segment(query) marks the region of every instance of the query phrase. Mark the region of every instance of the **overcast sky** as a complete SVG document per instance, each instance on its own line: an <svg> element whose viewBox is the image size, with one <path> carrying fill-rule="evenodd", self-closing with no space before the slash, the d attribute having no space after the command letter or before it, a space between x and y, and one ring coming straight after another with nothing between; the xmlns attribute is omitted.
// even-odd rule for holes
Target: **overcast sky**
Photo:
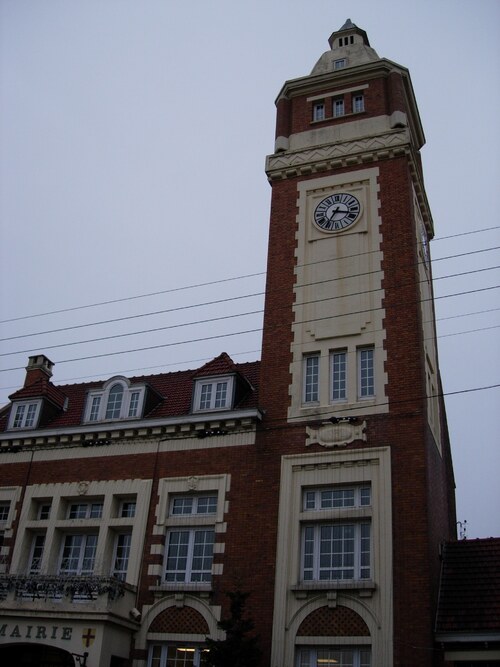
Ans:
<svg viewBox="0 0 500 667"><path fill-rule="evenodd" d="M273 151L276 96L285 80L307 75L328 45L328 37L349 18L366 31L377 54L410 68L427 142L422 151L427 191L437 235L431 243L441 366L455 466L458 520L467 520L467 537L500 536L500 441L497 417L500 406L500 326L498 186L500 182L499 153L500 1L422 0L418 2L352 0L347 3L313 0L0 0L0 320L0 405L23 383L28 356L42 351L55 363L54 382L65 383L194 367L225 350L237 361L259 359L271 189L264 173L264 157Z"/></svg>

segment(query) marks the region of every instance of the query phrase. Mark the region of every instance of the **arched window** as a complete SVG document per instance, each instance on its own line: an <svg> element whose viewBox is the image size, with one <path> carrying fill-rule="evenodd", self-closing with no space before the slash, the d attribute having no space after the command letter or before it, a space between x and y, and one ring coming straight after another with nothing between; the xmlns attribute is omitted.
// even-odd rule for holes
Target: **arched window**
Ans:
<svg viewBox="0 0 500 667"><path fill-rule="evenodd" d="M120 417L121 409L123 398L123 389L122 385L117 383L113 385L110 389L108 399L106 411L106 419L115 419Z"/></svg>
<svg viewBox="0 0 500 667"><path fill-rule="evenodd" d="M93 422L123 419L136 419L141 417L147 388L143 385L132 384L124 378L113 378L104 384L103 388L98 390L93 389L88 393L84 420L87 422Z"/></svg>

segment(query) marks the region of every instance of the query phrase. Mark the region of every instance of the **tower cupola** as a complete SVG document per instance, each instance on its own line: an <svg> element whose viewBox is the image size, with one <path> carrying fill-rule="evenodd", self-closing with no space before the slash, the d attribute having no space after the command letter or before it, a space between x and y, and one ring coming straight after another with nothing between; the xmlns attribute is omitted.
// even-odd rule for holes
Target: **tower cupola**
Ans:
<svg viewBox="0 0 500 667"><path fill-rule="evenodd" d="M331 49L335 50L339 48L356 44L363 44L367 46L370 46L366 32L358 27L349 19L343 25L338 31L332 33L328 41Z"/></svg>
<svg viewBox="0 0 500 667"><path fill-rule="evenodd" d="M311 74L316 75L367 63L373 61L379 60L379 56L370 46L369 40L366 32L354 24L350 19L349 18L339 30L332 33L329 39L330 50L323 54L314 67Z"/></svg>

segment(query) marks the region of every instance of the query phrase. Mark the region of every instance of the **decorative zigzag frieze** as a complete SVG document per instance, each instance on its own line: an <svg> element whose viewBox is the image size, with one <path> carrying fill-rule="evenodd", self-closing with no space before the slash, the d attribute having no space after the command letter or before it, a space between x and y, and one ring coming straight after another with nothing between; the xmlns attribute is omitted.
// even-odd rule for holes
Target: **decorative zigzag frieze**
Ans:
<svg viewBox="0 0 500 667"><path fill-rule="evenodd" d="M266 170L269 180L284 179L300 174L320 172L330 168L335 168L374 161L403 154L410 153L409 138L407 130L392 132L368 138L323 145L298 151L278 153L267 157Z"/></svg>

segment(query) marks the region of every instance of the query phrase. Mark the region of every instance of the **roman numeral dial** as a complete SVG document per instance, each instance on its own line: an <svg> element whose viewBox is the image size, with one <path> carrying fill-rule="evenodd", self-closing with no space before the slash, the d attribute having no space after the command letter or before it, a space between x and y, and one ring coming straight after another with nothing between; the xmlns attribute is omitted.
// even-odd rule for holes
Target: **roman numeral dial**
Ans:
<svg viewBox="0 0 500 667"><path fill-rule="evenodd" d="M359 217L361 210L361 206L359 200L353 195L346 193L335 193L322 200L316 207L314 214L314 222L320 229L330 232L337 232L345 230L356 222Z"/></svg>

